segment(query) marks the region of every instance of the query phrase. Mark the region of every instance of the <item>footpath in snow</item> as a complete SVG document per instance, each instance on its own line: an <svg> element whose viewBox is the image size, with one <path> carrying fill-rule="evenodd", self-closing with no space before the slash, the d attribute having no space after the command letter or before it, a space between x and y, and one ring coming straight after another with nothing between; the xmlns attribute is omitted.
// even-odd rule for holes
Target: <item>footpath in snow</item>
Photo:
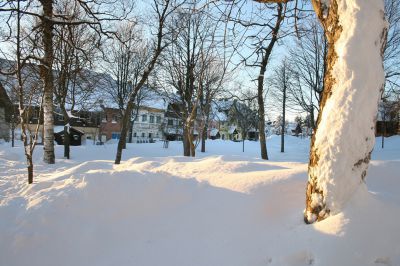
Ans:
<svg viewBox="0 0 400 266"><path fill-rule="evenodd" d="M71 160L62 159L63 146L56 146L56 165L42 164L42 153L38 145L35 155L35 177L33 185L27 185L24 159L22 147L11 148L7 142L0 145L0 266L32 266L145 265L192 266L309 265L400 265L400 137L387 138L385 150L376 145L366 180L367 184L359 189L343 212L313 225L305 225L302 220L305 196L309 139L287 137L285 154L279 152L280 137L276 136L267 141L271 161L259 160L259 142L246 142L245 153L241 153L242 144L228 141L207 141L207 152L195 158L183 158L181 142L171 142L169 149L163 149L161 142L150 144L130 144L124 152L122 165L113 165L116 144L100 146L89 145L71 148Z"/></svg>

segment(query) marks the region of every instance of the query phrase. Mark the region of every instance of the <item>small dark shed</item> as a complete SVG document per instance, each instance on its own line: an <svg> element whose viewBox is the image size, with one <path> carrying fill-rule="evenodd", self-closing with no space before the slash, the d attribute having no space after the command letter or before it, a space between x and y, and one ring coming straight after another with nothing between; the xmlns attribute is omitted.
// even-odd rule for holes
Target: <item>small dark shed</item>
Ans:
<svg viewBox="0 0 400 266"><path fill-rule="evenodd" d="M70 145L73 146L78 146L82 145L82 137L84 134L85 133L81 131L72 127L70 127ZM61 131L54 133L55 139L58 145L64 145L64 130L61 130Z"/></svg>

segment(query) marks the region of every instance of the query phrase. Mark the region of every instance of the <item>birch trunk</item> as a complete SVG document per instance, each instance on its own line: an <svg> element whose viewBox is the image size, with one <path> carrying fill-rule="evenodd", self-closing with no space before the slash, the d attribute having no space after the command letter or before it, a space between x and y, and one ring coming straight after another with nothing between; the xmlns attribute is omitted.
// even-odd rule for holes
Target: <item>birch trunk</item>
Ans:
<svg viewBox="0 0 400 266"><path fill-rule="evenodd" d="M43 159L45 163L51 164L55 164L54 145L54 128L53 105L53 74L52 70L53 60L53 22L51 21L53 14L53 0L41 0L43 11L43 16L41 19L43 31L43 35L42 39L44 51L44 55L40 67L40 73L44 86L44 101L43 105L44 115L44 154Z"/></svg>
<svg viewBox="0 0 400 266"><path fill-rule="evenodd" d="M333 0L329 1L313 0L313 6L317 15L323 26L328 41L327 68L324 79L325 87L320 105L320 110L317 120L316 131L312 138L311 145L306 196L306 207L304 215L305 222L310 223L322 220L328 216L340 212L346 203L364 182L372 150L375 142L374 129L378 102L384 80L384 76L381 52L386 38L386 24L384 18L384 6L382 0Z"/></svg>

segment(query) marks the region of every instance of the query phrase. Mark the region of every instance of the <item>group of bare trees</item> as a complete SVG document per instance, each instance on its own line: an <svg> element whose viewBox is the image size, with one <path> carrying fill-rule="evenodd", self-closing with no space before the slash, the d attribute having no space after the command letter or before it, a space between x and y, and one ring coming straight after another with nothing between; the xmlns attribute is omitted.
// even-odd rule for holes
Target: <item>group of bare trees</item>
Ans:
<svg viewBox="0 0 400 266"><path fill-rule="evenodd" d="M13 77L11 87L19 106L21 132L28 168L28 182L33 183L33 151L37 143L40 126L32 130L28 125L30 114L37 107L38 117L43 123L44 162L55 163L54 146L54 107L58 106L64 118L65 158L71 157L68 141L71 111L83 105L93 92L95 85L87 77L87 68L94 68L99 60L113 80L108 93L120 110L122 128L114 163L120 164L130 128L140 105L141 94L151 78L179 107L177 113L183 125L183 150L185 156L195 156L194 135L201 137L203 153L213 103L223 92L227 75L232 69L231 59L235 57L249 72L254 82L247 87L253 86L257 96L257 123L260 140L261 158L268 159L265 132L265 97L276 97L284 122L288 107L308 113L314 133L311 144L305 218L306 223L321 220L340 209L341 205L355 190L355 185L340 199L335 198L335 188L329 186L326 180L335 180L341 186L347 181L343 178L359 181L364 179L373 143L373 123L377 108L374 103L379 97L392 98L399 93L400 5L397 0L377 1L374 5L358 0L311 0L316 15L312 15L300 5L302 1L272 0L238 1L220 4L213 1L187 0L152 0L146 18L134 13L134 1L78 0L12 0L0 3L0 16L6 22L2 30L1 41L9 47L0 51L2 56L15 62L1 67L1 74ZM385 82L381 86L379 77L365 84L357 75L380 74L383 70L379 64L370 66L366 61L363 69L346 63L349 57L337 48L339 40L341 45L360 55L357 60L372 56L385 66ZM377 25L369 32L376 40L366 51L357 49L360 42L342 33L348 30L346 23L355 23L354 28L367 25L370 18ZM272 71L271 79L266 79L275 45L288 36L296 36L295 44L289 49L288 57ZM352 120L360 120L357 132L365 145L339 149ZM356 10L365 16L353 22L345 20L344 13L349 12L344 2L357 2L361 7ZM371 106L362 117L356 113L363 102L348 95L356 94L362 97L366 93L371 93L367 99ZM329 137L326 128L336 121L336 117L347 117L337 125L335 140ZM356 74L357 86L344 75L338 75L338 69ZM27 82L27 68L33 69L37 78ZM385 28L384 18L378 16L380 9L384 9L389 26ZM351 165L339 173L336 168L351 161ZM236 116L247 115L235 104ZM352 102L351 111L342 101ZM343 89L341 82L352 84ZM284 134L282 133L282 153L284 150ZM346 150L340 157L336 150ZM250 4L254 7L250 9L243 7ZM370 16L371 9L377 13ZM314 21L318 18L321 27ZM266 88L271 88L270 93L266 93ZM233 52L227 56L229 48ZM333 114L335 107L339 111Z"/></svg>
<svg viewBox="0 0 400 266"><path fill-rule="evenodd" d="M215 21L207 14L206 10L198 8L199 1L187 1L174 15L170 27L174 29L174 33L170 38L171 43L163 55L158 66L156 79L159 87L163 89L169 99L179 107L175 110L183 125L183 152L184 156L190 156L194 157L196 148L195 141L195 134L202 139L202 147L201 152L205 152L205 141L207 134L212 102L216 99L223 89L223 82L227 72L227 64L225 60L224 54L221 50L222 39L217 36L220 21Z"/></svg>
<svg viewBox="0 0 400 266"><path fill-rule="evenodd" d="M54 117L55 105L59 109L64 120L65 130L64 139L65 149L64 154L67 159L70 155L69 142L69 122L74 108L81 108L92 95L97 79L87 70L93 68L94 64L104 52L103 47L104 41L111 38L122 40L117 33L117 25L134 21L132 13L134 3L130 1L104 1L100 0L90 1L54 1L34 0L26 1L17 0L0 3L0 16L7 22L3 25L1 40L5 47L1 49L1 56L8 59L11 64L2 64L1 69L1 74L12 78L11 90L18 102L21 132L28 168L28 182L33 183L33 169L32 154L38 140L38 132L41 127L44 151L43 160L47 163L55 163L54 146ZM164 6L170 6L170 1L155 1L151 4L158 15L158 24L163 24L166 14ZM38 127L33 131L28 124L33 111L39 112ZM36 73L40 80L29 78L27 73ZM148 78L142 76L142 84ZM148 67L144 72L151 72Z"/></svg>

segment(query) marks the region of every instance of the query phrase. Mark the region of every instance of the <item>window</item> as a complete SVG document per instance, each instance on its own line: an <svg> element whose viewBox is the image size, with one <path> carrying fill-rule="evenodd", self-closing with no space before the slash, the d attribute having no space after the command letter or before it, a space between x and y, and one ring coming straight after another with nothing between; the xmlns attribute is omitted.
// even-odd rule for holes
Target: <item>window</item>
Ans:
<svg viewBox="0 0 400 266"><path fill-rule="evenodd" d="M173 126L173 120L172 119L168 119L168 126Z"/></svg>
<svg viewBox="0 0 400 266"><path fill-rule="evenodd" d="M152 133L149 133L148 136L150 138L152 138Z"/></svg>
<svg viewBox="0 0 400 266"><path fill-rule="evenodd" d="M120 133L118 132L113 132L111 138L114 139L120 139Z"/></svg>
<svg viewBox="0 0 400 266"><path fill-rule="evenodd" d="M151 115L149 117L150 122L149 120L150 123L154 123L154 117L155 116Z"/></svg>
<svg viewBox="0 0 400 266"><path fill-rule="evenodd" d="M112 123L116 123L118 120L118 115L113 115L112 119Z"/></svg>
<svg viewBox="0 0 400 266"><path fill-rule="evenodd" d="M133 134L133 137L137 137L137 133L135 131Z"/></svg>
<svg viewBox="0 0 400 266"><path fill-rule="evenodd" d="M156 123L159 124L161 123L161 116L157 116L156 119Z"/></svg>
<svg viewBox="0 0 400 266"><path fill-rule="evenodd" d="M142 115L142 122L146 122L147 120L147 115Z"/></svg>
<svg viewBox="0 0 400 266"><path fill-rule="evenodd" d="M182 122L183 121L179 120L179 126L182 126Z"/></svg>
<svg viewBox="0 0 400 266"><path fill-rule="evenodd" d="M143 137L145 137L145 133L144 132L140 135Z"/></svg>

